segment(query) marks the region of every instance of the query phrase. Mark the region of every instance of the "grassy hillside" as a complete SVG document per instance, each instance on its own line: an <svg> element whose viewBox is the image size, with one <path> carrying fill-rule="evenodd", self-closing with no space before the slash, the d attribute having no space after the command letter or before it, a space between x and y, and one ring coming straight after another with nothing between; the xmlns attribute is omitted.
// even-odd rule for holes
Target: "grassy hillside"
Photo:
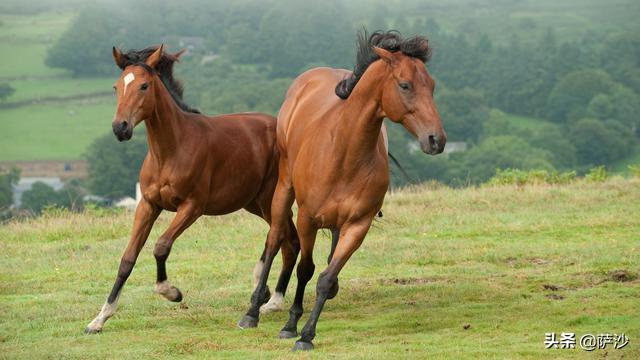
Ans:
<svg viewBox="0 0 640 360"><path fill-rule="evenodd" d="M466 359L491 358L640 358L640 280L612 274L619 269L638 275L640 243L640 180L613 179L605 183L578 183L563 186L491 187L461 190L421 188L389 194L383 210L385 216L376 222L364 243L340 275L340 294L328 302L319 324L314 358L445 358ZM186 295L182 306L167 302L152 292L155 273L152 245L171 219L167 213L161 217L122 295L119 311L100 335L84 335L82 331L102 305L116 273L120 255L126 243L132 219L132 213L93 212L82 214L51 213L42 218L0 225L3 250L0 255L0 352L6 358L69 358L218 357L243 358L251 357L308 358L288 351L294 342L276 338L288 315L284 312L263 316L259 329L241 331L234 325L246 309L251 289L251 270L262 248L267 226L246 213L200 220L177 241L169 261L169 277ZM606 333L625 333L631 341L623 350L544 350L545 332ZM315 256L317 271L306 292L304 321L313 302L318 273L324 269L329 245L328 235L319 235ZM292 293L286 295L286 306L291 304Z"/></svg>
<svg viewBox="0 0 640 360"><path fill-rule="evenodd" d="M0 51L3 55L0 61L0 83L8 83L15 89L14 93L0 104L0 122L4 130L0 133L0 161L11 160L48 160L53 159L68 160L80 158L88 145L97 137L109 131L111 118L115 107L111 86L115 79L109 78L74 78L65 70L48 68L44 63L47 50L68 26L74 15L73 13L48 12L39 14L23 15L0 15Z"/></svg>
<svg viewBox="0 0 640 360"><path fill-rule="evenodd" d="M111 122L115 108L115 100L111 97L102 97L97 100L69 101L58 103L48 103L10 109L4 109L0 111L0 122L5 129L0 134L0 160L63 160L80 158L89 144L98 136L111 132Z"/></svg>

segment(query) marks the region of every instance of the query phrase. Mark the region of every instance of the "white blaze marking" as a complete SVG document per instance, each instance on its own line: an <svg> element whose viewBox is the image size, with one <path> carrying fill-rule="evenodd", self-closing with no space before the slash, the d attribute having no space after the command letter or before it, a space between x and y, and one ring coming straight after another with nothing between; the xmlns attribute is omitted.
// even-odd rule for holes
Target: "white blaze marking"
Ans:
<svg viewBox="0 0 640 360"><path fill-rule="evenodd" d="M124 86L123 95L127 94L126 93L127 86L135 79L135 76L132 74L134 73L128 73L124 78Z"/></svg>

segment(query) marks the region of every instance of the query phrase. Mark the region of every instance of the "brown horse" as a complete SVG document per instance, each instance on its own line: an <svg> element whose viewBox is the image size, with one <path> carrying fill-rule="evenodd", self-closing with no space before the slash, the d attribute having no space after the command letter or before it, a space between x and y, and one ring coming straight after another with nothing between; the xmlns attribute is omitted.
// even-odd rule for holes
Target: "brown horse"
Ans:
<svg viewBox="0 0 640 360"><path fill-rule="evenodd" d="M335 297L338 291L338 274L351 256L361 244L375 216L381 208L389 182L387 153L381 126L385 117L403 125L419 142L423 152L434 155L443 152L446 138L433 98L435 83L426 70L425 65L430 53L427 39L422 37L404 39L396 32L377 32L368 37L365 32L359 34L357 64L353 73L344 70L321 68L309 70L296 79L289 88L278 116L277 139L280 154L279 177L272 205L272 222L267 242L265 264L269 264L278 247L282 232L287 231L288 209L296 199L299 209L296 223L301 247L301 259L297 269L298 285L289 320L279 335L284 338L297 336L297 323L302 314L302 301L306 284L312 276L315 268L312 257L317 230L324 227L340 232L327 269L318 277L316 304L293 350L311 350L317 322L326 300ZM241 322L251 318L257 323L259 300L265 290L268 271L266 265L253 295L251 308Z"/></svg>
<svg viewBox="0 0 640 360"><path fill-rule="evenodd" d="M124 54L114 47L113 56L116 63L123 71L115 86L118 103L112 126L115 136L121 141L131 139L134 126L144 121L147 129L148 151L140 173L141 201L137 207L131 238L123 254L115 283L100 313L84 330L88 333L99 332L108 318L114 314L119 296L155 221L162 210L177 212L169 227L160 237L153 251L157 264L156 291L170 301L178 302L182 300L182 293L167 280L165 264L175 239L201 215L218 215L230 213L243 208L271 223L271 201L277 180L278 156L275 133L277 120L269 115L254 113L235 114L207 117L188 107L182 100L182 85L172 77L172 66L181 54L165 54L162 46ZM283 267L274 295L263 310L271 310L282 307L283 297L299 252L299 246L293 220L285 220L287 229L282 233ZM255 283L261 271L263 256L254 269ZM267 289L257 301L262 304L270 297Z"/></svg>

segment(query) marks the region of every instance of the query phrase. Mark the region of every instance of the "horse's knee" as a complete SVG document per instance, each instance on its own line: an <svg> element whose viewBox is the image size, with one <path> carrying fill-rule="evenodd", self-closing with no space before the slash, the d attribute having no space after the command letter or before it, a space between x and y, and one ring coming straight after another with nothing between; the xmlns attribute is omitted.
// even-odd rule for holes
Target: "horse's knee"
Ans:
<svg viewBox="0 0 640 360"><path fill-rule="evenodd" d="M338 281L337 277L328 275L325 273L321 273L318 279L317 286L317 292L318 296L322 296L328 299L334 298L337 294L339 289Z"/></svg>

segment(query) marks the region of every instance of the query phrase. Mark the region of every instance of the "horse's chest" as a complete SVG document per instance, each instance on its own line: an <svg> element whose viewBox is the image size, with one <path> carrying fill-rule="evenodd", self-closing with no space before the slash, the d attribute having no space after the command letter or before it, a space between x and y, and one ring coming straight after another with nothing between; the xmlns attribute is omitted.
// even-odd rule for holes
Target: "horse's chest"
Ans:
<svg viewBox="0 0 640 360"><path fill-rule="evenodd" d="M166 182L158 182L149 184L143 192L143 194L147 200L166 210L175 211L185 199L186 196L177 184L168 181Z"/></svg>

